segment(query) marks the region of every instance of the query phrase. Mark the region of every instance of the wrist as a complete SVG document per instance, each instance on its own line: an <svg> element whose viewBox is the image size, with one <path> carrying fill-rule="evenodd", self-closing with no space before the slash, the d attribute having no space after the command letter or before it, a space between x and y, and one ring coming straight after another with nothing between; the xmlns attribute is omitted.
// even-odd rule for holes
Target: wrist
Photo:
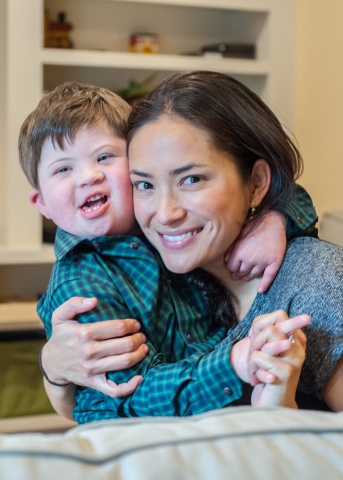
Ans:
<svg viewBox="0 0 343 480"><path fill-rule="evenodd" d="M250 383L250 380L248 372L247 352L250 345L250 338L245 338L237 342L232 345L230 353L230 362L235 372L239 379L246 383Z"/></svg>
<svg viewBox="0 0 343 480"><path fill-rule="evenodd" d="M43 346L40 351L39 354L39 364L41 372L49 384L60 387L64 387L70 385L71 382L67 382L62 380L56 380L48 375L44 367L43 366L43 354L44 346Z"/></svg>

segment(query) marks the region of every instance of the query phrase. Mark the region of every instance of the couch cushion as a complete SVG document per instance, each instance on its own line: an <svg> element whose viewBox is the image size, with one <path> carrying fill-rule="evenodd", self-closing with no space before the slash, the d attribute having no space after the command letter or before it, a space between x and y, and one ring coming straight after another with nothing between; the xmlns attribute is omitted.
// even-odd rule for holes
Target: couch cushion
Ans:
<svg viewBox="0 0 343 480"><path fill-rule="evenodd" d="M62 435L30 434L0 435L0 478L24 480L87 479L149 480L190 479L203 480L224 478L237 480L328 479L343 479L343 414L285 409L253 409L249 407L235 407L186 418L141 418L99 422L75 428Z"/></svg>

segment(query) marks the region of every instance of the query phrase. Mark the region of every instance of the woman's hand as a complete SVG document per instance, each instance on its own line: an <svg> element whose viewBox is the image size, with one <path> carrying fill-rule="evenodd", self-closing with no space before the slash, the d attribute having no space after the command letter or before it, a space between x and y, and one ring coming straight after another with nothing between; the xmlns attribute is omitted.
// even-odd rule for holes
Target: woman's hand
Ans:
<svg viewBox="0 0 343 480"><path fill-rule="evenodd" d="M264 293L269 287L274 279L282 263L286 249L286 224L285 217L281 212L272 211L267 213L260 225L245 236L243 231L243 238L234 243L226 253L225 260L234 280L240 280L249 281L255 278L263 276L258 286L258 293Z"/></svg>
<svg viewBox="0 0 343 480"><path fill-rule="evenodd" d="M251 342L248 363L248 370L251 384L255 386L252 395L252 405L256 407L284 406L293 408L297 408L295 396L303 363L305 359L306 337L300 329L310 323L310 317L306 315L301 315L290 319L284 311L278 311L270 314L257 317L253 323L251 334Z"/></svg>
<svg viewBox="0 0 343 480"><path fill-rule="evenodd" d="M47 375L51 381L62 384L70 382L77 385L91 387L113 397L124 396L133 393L142 379L142 376L135 376L126 384L118 385L106 378L106 372L129 368L143 359L146 355L148 348L144 343L146 339L142 333L138 332L140 325L137 321L132 319L120 320L111 320L88 324L80 324L74 320L75 315L93 309L96 304L96 299L73 297L55 310L52 319L52 336L44 347L42 354L42 364Z"/></svg>

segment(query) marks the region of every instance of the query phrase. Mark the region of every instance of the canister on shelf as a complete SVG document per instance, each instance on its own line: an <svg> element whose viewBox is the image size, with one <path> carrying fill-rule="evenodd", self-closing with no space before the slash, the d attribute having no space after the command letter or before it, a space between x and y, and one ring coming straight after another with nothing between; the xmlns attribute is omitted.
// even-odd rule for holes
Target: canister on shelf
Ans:
<svg viewBox="0 0 343 480"><path fill-rule="evenodd" d="M158 34L144 33L135 33L130 36L130 51L136 53L155 54L159 53L160 49L160 38Z"/></svg>

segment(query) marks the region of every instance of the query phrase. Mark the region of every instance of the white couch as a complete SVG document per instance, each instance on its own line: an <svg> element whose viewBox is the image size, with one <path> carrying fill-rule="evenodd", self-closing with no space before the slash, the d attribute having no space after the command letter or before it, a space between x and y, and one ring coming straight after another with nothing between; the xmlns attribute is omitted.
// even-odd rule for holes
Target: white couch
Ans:
<svg viewBox="0 0 343 480"><path fill-rule="evenodd" d="M343 480L343 414L285 409L253 409L249 407L235 407L186 418L140 418L99 422L74 428L63 434L10 434L0 435L0 480L83 480L88 479L105 480L170 480L174 479L201 480L233 479L238 480L308 480Z"/></svg>
<svg viewBox="0 0 343 480"><path fill-rule="evenodd" d="M334 480L343 479L343 414L285 409L253 409L249 407L235 407L186 418L144 418L104 421L77 427L63 434L0 434L0 480L78 480L93 479L100 480L163 480L182 479L207 480L211 479L258 480Z"/></svg>

